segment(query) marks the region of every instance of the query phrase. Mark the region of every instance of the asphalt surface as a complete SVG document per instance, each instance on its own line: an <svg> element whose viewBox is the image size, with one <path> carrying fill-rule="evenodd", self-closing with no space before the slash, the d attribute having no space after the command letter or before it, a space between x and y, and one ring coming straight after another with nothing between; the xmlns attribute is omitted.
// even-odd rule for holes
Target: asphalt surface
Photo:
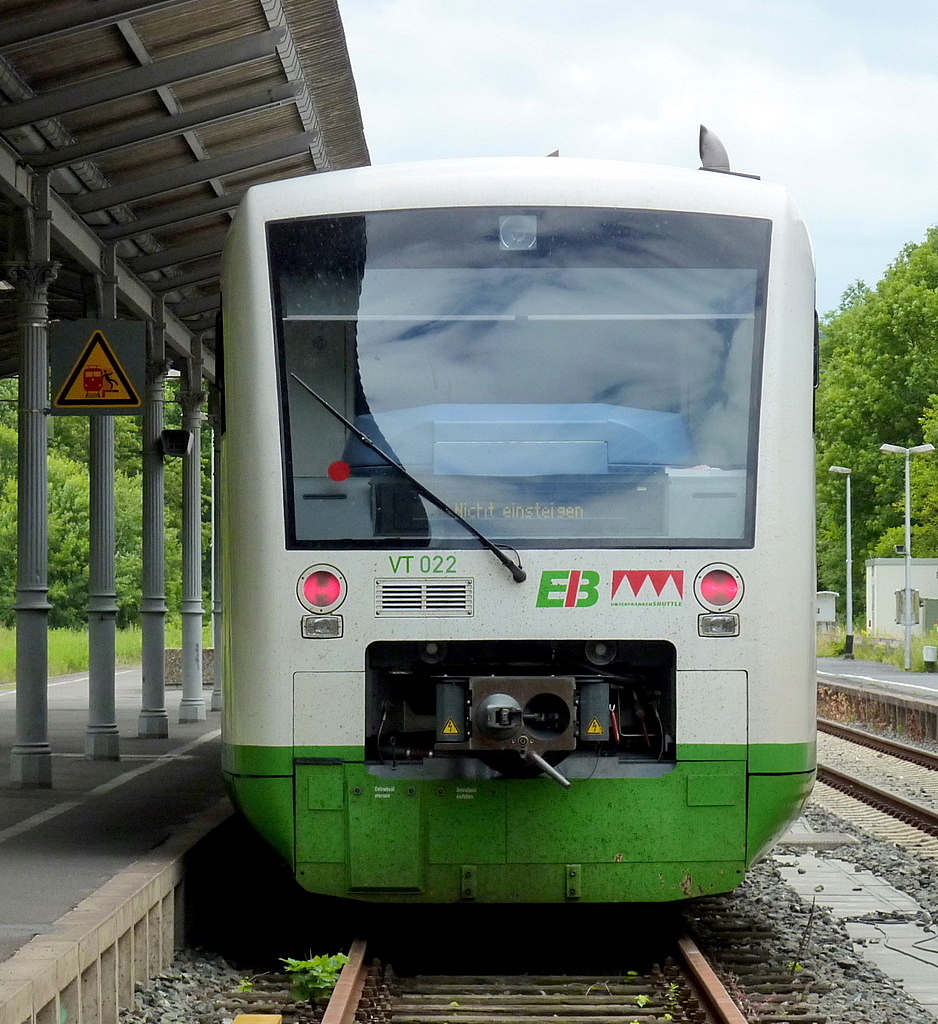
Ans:
<svg viewBox="0 0 938 1024"><path fill-rule="evenodd" d="M924 700L938 700L938 673L908 672L894 665L862 660L848 660L841 658L817 658L817 672L819 680L841 681L892 692Z"/></svg>

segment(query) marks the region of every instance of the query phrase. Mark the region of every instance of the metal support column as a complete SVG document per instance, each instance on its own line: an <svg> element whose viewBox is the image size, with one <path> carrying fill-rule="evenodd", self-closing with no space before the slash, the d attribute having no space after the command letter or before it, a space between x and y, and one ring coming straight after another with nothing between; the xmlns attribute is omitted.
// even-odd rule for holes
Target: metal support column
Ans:
<svg viewBox="0 0 938 1024"><path fill-rule="evenodd" d="M183 508L182 525L183 587L181 611L182 623L182 697L180 705L180 722L203 721L206 717L202 672L202 629L203 623L201 541L201 410L205 396L201 388L201 346L193 341L193 358L187 359L185 384L181 396L183 411L183 426L192 436L191 450L183 459Z"/></svg>
<svg viewBox="0 0 938 1024"><path fill-rule="evenodd" d="M11 784L17 788L52 788L51 748L48 742L48 534L47 422L48 400L48 286L56 277L58 265L50 261L49 192L47 175L36 179L36 207L27 212L28 260L7 265L4 276L17 290L17 328L20 364L18 410L18 540L16 611L16 715L15 738L11 753Z"/></svg>
<svg viewBox="0 0 938 1024"><path fill-rule="evenodd" d="M117 607L115 577L116 516L115 507L115 443L114 416L105 414L90 415L89 469L90 481L90 560L88 618L89 667L89 704L88 725L85 736L85 758L96 760L119 760L119 732L116 721L115 682L115 652ZM99 315L104 319L116 319L116 249L111 245L106 248L102 262L104 272L99 281Z"/></svg>
<svg viewBox="0 0 938 1024"><path fill-rule="evenodd" d="M219 406L220 396L216 387L210 393L210 399L213 446L212 497L213 522L212 537L212 608L214 667L214 680L211 701L211 711L220 711L222 706L222 659L223 653L221 606L221 578L222 570L221 547L221 422Z"/></svg>
<svg viewBox="0 0 938 1024"><path fill-rule="evenodd" d="M141 608L142 634L142 706L138 721L139 737L164 738L169 735L168 716L165 704L165 680L164 676L166 603L165 599L164 470L161 440L163 425L164 381L170 367L165 356L163 304L161 299L157 311L157 318L148 335L147 385L143 417L143 582Z"/></svg>

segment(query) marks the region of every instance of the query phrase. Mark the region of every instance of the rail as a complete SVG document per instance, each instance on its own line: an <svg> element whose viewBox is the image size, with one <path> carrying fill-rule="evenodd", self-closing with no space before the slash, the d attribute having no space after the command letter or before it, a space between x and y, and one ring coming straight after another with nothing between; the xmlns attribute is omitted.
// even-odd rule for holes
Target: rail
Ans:
<svg viewBox="0 0 938 1024"><path fill-rule="evenodd" d="M352 1024L368 975L368 966L366 962L367 945L364 939L355 939L348 952L348 963L344 966L324 1012L321 1024ZM239 1014L230 1024L283 1024L284 1014Z"/></svg>
<svg viewBox="0 0 938 1024"><path fill-rule="evenodd" d="M348 962L344 965L323 1017L322 1024L352 1024L361 998L367 973L366 956L366 941L357 938L351 945Z"/></svg>
<svg viewBox="0 0 938 1024"><path fill-rule="evenodd" d="M423 1021L427 1024L458 1023L475 1024L482 1019L491 1024L517 1024L541 1021L547 1024L565 1017L603 1021L642 1019L706 1020L714 1024L747 1024L747 1020L692 939L685 934L677 941L678 967L683 985L668 985L659 970L645 980L634 975L617 983L593 977L473 976L444 976L410 980L399 989L383 1019ZM355 940L321 1024L353 1024L368 975L365 941ZM682 1011L662 993L682 986L690 996ZM253 1018L236 1018L234 1024L260 1024ZM274 1016L262 1024L280 1024Z"/></svg>
<svg viewBox="0 0 938 1024"><path fill-rule="evenodd" d="M825 765L819 764L817 774L818 780L856 799L905 822L932 836L938 836L938 813L926 806L906 799L892 792L882 789L849 774Z"/></svg>
<svg viewBox="0 0 938 1024"><path fill-rule="evenodd" d="M933 770L938 770L938 755L922 748L868 732L842 723L818 717L818 729L828 734L851 742Z"/></svg>
<svg viewBox="0 0 938 1024"><path fill-rule="evenodd" d="M716 1024L748 1024L745 1017L692 939L685 935L678 940L678 949L683 959L685 971L691 981L693 990L698 1000L707 1010Z"/></svg>

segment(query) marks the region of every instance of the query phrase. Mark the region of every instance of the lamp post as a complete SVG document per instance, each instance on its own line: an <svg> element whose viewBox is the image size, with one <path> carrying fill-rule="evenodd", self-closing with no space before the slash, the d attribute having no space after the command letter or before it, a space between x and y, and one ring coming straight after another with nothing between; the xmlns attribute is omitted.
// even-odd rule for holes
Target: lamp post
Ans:
<svg viewBox="0 0 938 1024"><path fill-rule="evenodd" d="M844 653L844 658L848 660L854 660L853 606L852 581L852 544L851 521L851 469L840 466L830 466L828 472L844 475L846 479L846 629Z"/></svg>
<svg viewBox="0 0 938 1024"><path fill-rule="evenodd" d="M882 444L879 450L890 453L903 455L905 459L905 578L903 609L905 644L904 669L908 672L911 668L912 595L911 580L911 540L910 517L910 480L909 467L911 454L926 454L935 451L935 445L925 444L908 448L890 444Z"/></svg>

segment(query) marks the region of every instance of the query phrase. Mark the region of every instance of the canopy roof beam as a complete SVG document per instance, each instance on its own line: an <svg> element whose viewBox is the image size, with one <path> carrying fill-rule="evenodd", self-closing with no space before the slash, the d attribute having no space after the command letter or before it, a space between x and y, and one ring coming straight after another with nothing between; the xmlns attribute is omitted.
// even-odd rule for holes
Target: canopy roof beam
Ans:
<svg viewBox="0 0 938 1024"><path fill-rule="evenodd" d="M53 241L82 268L93 274L102 274L102 245L92 230L80 220L54 192L50 195L49 208L51 215L50 227ZM25 168L19 157L0 139L0 190L17 207L21 209L31 204L34 175ZM153 319L155 300L143 283L132 273L124 263L117 260L117 288L120 301L135 315L148 320ZM175 316L167 315L166 320L166 340L177 353L186 356L191 350L191 336L189 331ZM205 362L206 376L214 380L214 359L207 352Z"/></svg>
<svg viewBox="0 0 938 1024"><path fill-rule="evenodd" d="M128 264L133 271L138 274L159 269L221 253L227 232L226 228L219 231L207 232L202 237L183 245L169 247L159 251L129 259Z"/></svg>
<svg viewBox="0 0 938 1024"><path fill-rule="evenodd" d="M155 281L149 284L150 289L156 294L173 291L187 286L216 280L220 277L221 267L221 259L216 259L193 270Z"/></svg>
<svg viewBox="0 0 938 1024"><path fill-rule="evenodd" d="M9 130L106 102L122 99L176 83L196 78L273 55L286 38L286 31L278 28L258 33L155 61L148 65L107 75L81 83L81 87L69 86L51 90L36 97L0 107L0 130Z"/></svg>
<svg viewBox="0 0 938 1024"><path fill-rule="evenodd" d="M54 11L43 10L41 18L8 18L0 24L0 50L11 49L67 36L79 31L110 25L127 18L152 13L184 3L187 0L84 0L66 10Z"/></svg>
<svg viewBox="0 0 938 1024"><path fill-rule="evenodd" d="M85 214L160 195L186 186L205 182L216 177L248 170L308 152L319 137L314 133L305 132L205 160L199 161L129 181L122 184L72 197L71 205L78 213Z"/></svg>
<svg viewBox="0 0 938 1024"><path fill-rule="evenodd" d="M186 300L170 305L176 317L183 317L192 316L217 310L220 306L220 294L216 294L190 300Z"/></svg>
<svg viewBox="0 0 938 1024"><path fill-rule="evenodd" d="M210 199L191 201L168 206L166 209L132 221L103 227L97 230L98 237L107 240L117 240L143 234L166 226L182 226L205 217L232 211L236 208L245 194L243 189Z"/></svg>
<svg viewBox="0 0 938 1024"><path fill-rule="evenodd" d="M178 136L189 130L205 127L249 112L280 106L295 101L301 87L294 83L281 83L244 92L217 103L204 105L182 113L149 121L122 131L105 133L80 143L25 157L35 169L63 167L81 160L93 159L116 150L147 142Z"/></svg>

